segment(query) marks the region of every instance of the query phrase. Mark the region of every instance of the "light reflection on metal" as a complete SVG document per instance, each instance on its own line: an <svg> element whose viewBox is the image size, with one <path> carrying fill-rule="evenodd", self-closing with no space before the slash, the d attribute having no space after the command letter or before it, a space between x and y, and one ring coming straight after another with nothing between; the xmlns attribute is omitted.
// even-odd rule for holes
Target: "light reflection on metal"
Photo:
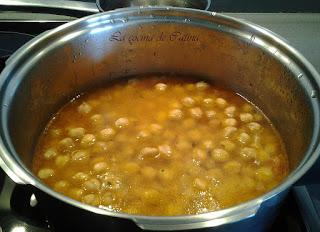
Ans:
<svg viewBox="0 0 320 232"><path fill-rule="evenodd" d="M30 202L29 203L31 207L35 207L38 203L38 201L35 195L33 193L30 198Z"/></svg>
<svg viewBox="0 0 320 232"><path fill-rule="evenodd" d="M112 26L105 26L103 27L95 28L91 30L90 31L91 36L92 35L105 31L109 30L113 28Z"/></svg>
<svg viewBox="0 0 320 232"><path fill-rule="evenodd" d="M83 31L75 31L77 32L73 32L64 36L59 40L62 42L66 42L73 39L77 37L83 33Z"/></svg>
<svg viewBox="0 0 320 232"><path fill-rule="evenodd" d="M10 232L26 232L26 228L22 226L16 226L12 228Z"/></svg>

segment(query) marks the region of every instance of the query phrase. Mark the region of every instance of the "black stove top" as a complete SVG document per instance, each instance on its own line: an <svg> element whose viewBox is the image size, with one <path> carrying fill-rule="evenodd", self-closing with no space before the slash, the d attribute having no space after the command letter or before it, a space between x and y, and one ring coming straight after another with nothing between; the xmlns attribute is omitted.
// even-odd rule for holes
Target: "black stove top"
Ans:
<svg viewBox="0 0 320 232"><path fill-rule="evenodd" d="M51 212L52 208L47 202L36 202L34 198L35 191L32 186L25 186L15 185L4 173L0 168L0 232L47 232L51 231L62 232L71 230L64 230L65 226L60 224L54 216L62 213L60 212ZM280 208L279 213L271 227L270 231L311 232L320 231L320 172L320 160L308 174L292 189ZM57 21L47 22L8 22L0 22L0 72L4 68L6 59L18 48L36 35L44 31L54 28L62 23ZM73 231L83 231L76 224L72 225ZM77 214L76 210L72 213Z"/></svg>

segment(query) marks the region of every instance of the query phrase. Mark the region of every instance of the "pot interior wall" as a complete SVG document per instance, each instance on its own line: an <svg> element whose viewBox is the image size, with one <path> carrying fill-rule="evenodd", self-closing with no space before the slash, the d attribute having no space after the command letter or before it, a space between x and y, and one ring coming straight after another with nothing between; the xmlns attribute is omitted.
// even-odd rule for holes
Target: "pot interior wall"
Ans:
<svg viewBox="0 0 320 232"><path fill-rule="evenodd" d="M189 74L202 77L240 93L259 107L272 121L280 133L285 143L289 158L291 168L297 167L311 139L313 118L309 97L306 92L292 72L285 67L273 53L263 49L249 37L238 35L230 30L220 22L208 24L192 24L185 21L168 23L155 22L151 21L146 23L132 21L127 23L104 24L94 27L78 28L73 31L66 29L53 34L49 37L42 40L30 50L29 55L20 65L27 62L29 67L14 73L15 87L12 96L11 109L9 117L9 132L14 146L22 161L30 168L32 160L33 149L39 135L53 113L74 96L89 88L100 85L114 79L132 75L158 72L165 73Z"/></svg>

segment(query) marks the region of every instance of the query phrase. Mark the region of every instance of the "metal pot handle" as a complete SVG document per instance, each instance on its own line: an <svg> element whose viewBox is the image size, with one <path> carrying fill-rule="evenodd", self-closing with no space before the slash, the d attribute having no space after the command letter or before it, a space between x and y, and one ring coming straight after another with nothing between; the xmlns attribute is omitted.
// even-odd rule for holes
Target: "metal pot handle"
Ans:
<svg viewBox="0 0 320 232"><path fill-rule="evenodd" d="M137 218L133 219L136 224L140 228L144 230L163 231L176 230L187 230L201 228L216 227L228 223L232 223L237 221L255 216L255 215L260 207L262 201L258 201L260 202L255 202L253 206L246 207L246 208L238 212L233 212L227 213L223 215L210 217L210 214L215 214L215 212L209 214L199 215L200 217L198 219L194 219L192 222L185 220L181 219L177 219L169 220L165 219L162 221L157 220L157 224L155 224L155 220L149 219L145 219Z"/></svg>

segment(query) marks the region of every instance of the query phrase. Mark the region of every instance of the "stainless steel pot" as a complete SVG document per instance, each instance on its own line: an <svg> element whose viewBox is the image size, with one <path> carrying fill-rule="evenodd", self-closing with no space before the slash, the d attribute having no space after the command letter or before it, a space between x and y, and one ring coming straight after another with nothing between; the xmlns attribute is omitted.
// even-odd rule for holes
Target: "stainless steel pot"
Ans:
<svg viewBox="0 0 320 232"><path fill-rule="evenodd" d="M319 156L319 75L305 58L278 36L265 29L253 24L219 14L209 12L179 8L149 8L129 8L90 16L61 26L37 37L18 50L12 57L0 77L0 99L1 105L0 124L0 165L15 182L21 184L29 184L46 193L68 207L77 207L87 216L97 217L101 223L111 220L129 220L137 224L140 228L152 230L179 230L212 227L217 229L244 228L253 228L268 216L272 215L292 184L306 172ZM165 217L140 216L114 212L86 205L59 194L46 186L30 171L34 144L51 115L69 99L87 89L124 76L156 72L167 72L201 76L232 89L246 97L257 105L268 115L283 137L289 157L291 173L279 186L262 196L228 209L191 216Z"/></svg>

